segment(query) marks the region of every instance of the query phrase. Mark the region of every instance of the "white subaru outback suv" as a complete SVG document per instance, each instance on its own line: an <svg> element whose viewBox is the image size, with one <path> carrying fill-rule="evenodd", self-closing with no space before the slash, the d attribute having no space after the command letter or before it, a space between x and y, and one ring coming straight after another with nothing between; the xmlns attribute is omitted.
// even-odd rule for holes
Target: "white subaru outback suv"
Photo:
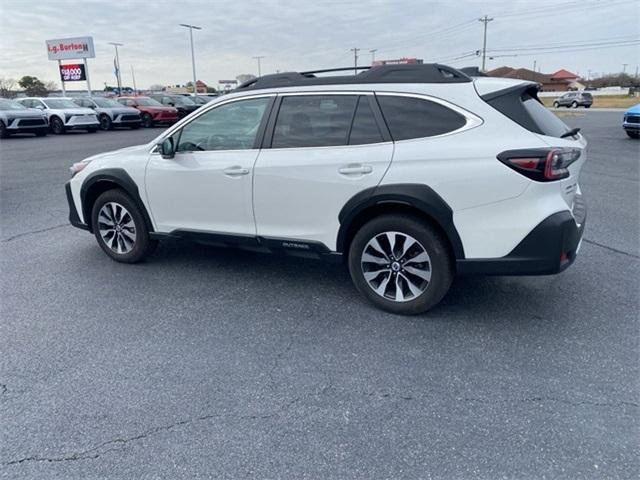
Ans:
<svg viewBox="0 0 640 480"><path fill-rule="evenodd" d="M72 166L73 177L66 185L71 224L92 232L105 253L117 262L140 262L163 237L183 237L206 243L345 260L356 288L380 309L403 314L421 313L436 305L447 292L455 274L540 275L559 273L573 262L580 247L586 214L577 179L585 158L585 140L539 103L536 84L522 80L471 77L441 64L380 66L352 76L318 76L324 72L284 73L261 77L202 107L147 144L91 157Z"/></svg>

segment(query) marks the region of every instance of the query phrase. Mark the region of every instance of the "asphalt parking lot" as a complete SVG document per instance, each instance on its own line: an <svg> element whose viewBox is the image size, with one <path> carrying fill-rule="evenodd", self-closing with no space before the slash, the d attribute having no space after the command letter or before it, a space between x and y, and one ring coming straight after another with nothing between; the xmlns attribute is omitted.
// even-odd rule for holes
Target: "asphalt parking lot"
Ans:
<svg viewBox="0 0 640 480"><path fill-rule="evenodd" d="M620 112L577 111L563 117L568 124L581 127L591 145L580 183L589 209L585 239L577 262L565 272L555 277L459 278L440 306L422 317L399 317L376 310L357 295L342 265L219 249L168 240L145 264L130 266L109 261L90 234L68 226L64 186L70 164L92 154L149 141L160 129L34 138L12 138L0 144L2 320L0 324L0 475L4 478L377 478L633 478L638 473L639 403L639 142L628 139L622 130Z"/></svg>

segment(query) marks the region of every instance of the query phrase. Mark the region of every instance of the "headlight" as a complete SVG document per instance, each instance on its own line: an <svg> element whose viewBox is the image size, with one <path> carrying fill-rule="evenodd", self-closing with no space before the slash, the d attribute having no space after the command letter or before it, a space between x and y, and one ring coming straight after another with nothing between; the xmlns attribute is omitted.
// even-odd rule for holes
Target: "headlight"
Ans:
<svg viewBox="0 0 640 480"><path fill-rule="evenodd" d="M80 172L89 164L91 160L82 160L84 161L77 162L72 165L69 169L71 173L72 178L78 173Z"/></svg>

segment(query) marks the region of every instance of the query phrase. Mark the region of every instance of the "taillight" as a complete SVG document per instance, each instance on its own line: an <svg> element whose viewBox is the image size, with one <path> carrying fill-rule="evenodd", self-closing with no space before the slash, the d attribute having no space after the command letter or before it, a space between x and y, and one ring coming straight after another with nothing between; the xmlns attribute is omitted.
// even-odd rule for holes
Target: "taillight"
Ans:
<svg viewBox="0 0 640 480"><path fill-rule="evenodd" d="M571 148L544 148L542 149L534 149L512 150L500 153L497 157L504 164L521 174L533 180L543 182L553 181L565 178L569 176L568 167L580 157L581 153L581 149Z"/></svg>

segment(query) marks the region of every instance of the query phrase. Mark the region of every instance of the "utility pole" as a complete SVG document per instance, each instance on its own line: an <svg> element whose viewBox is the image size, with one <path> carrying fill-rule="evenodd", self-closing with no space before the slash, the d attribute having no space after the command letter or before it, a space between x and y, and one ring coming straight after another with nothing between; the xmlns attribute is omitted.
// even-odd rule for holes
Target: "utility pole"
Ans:
<svg viewBox="0 0 640 480"><path fill-rule="evenodd" d="M623 63L623 72L621 73L625 74L626 72L626 68L628 64L627 63Z"/></svg>
<svg viewBox="0 0 640 480"><path fill-rule="evenodd" d="M371 53L371 65L372 63L372 66L375 61L375 54L377 51L377 49L372 49L368 52Z"/></svg>
<svg viewBox="0 0 640 480"><path fill-rule="evenodd" d="M536 73L536 68L537 60L534 60L533 66L533 70L534 74ZM534 75L532 79L533 81L535 78L535 76L536 75Z"/></svg>
<svg viewBox="0 0 640 480"><path fill-rule="evenodd" d="M192 60L193 80L193 95L197 97L197 90L196 81L197 83L196 75L195 58L194 51L193 34L193 30L201 30L202 28L194 25L186 24L180 24L178 25L189 29L190 35L191 56Z"/></svg>
<svg viewBox="0 0 640 480"><path fill-rule="evenodd" d="M484 24L483 46L482 53L482 65L481 70L485 72L486 58L486 53L487 31L487 26L488 22L495 20L492 18L489 18L486 14L483 18L477 19Z"/></svg>
<svg viewBox="0 0 640 480"><path fill-rule="evenodd" d="M261 59L266 57L264 56L255 56L251 58L253 58L257 60L258 72L258 77L261 77Z"/></svg>
<svg viewBox="0 0 640 480"><path fill-rule="evenodd" d="M357 74L358 58L358 52L362 49L358 48L354 47L355 48L349 49L354 52L354 74L358 75Z"/></svg>
<svg viewBox="0 0 640 480"><path fill-rule="evenodd" d="M115 42L110 42L108 43L112 45L115 47L116 63L116 74L118 89L118 95L121 96L122 94L122 89L121 72L119 58L118 47L120 46L124 46L124 44Z"/></svg>
<svg viewBox="0 0 640 480"><path fill-rule="evenodd" d="M135 77L134 69L133 65L131 65L132 80L133 80L134 91L137 95L137 89Z"/></svg>

